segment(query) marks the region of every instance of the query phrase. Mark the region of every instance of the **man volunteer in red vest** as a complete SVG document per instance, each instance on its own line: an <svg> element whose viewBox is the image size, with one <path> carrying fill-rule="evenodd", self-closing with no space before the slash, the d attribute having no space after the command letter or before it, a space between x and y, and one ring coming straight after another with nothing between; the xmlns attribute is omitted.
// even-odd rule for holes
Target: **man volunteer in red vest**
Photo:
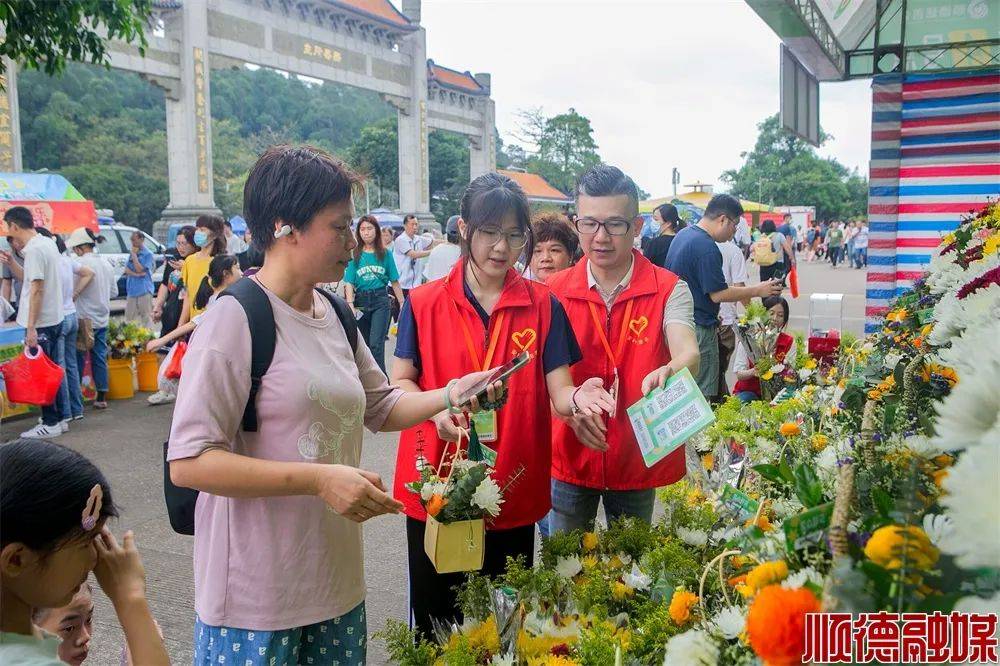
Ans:
<svg viewBox="0 0 1000 666"><path fill-rule="evenodd" d="M549 519L552 533L592 527L602 498L607 520L629 515L651 522L656 488L678 481L686 472L683 446L652 467L646 467L626 413L626 408L685 366L696 374L700 357L694 332L692 295L686 284L673 273L654 265L633 248L644 221L638 214L638 191L633 181L615 166L597 165L581 176L576 187L577 230L585 257L573 267L551 277L548 285L564 307L583 354L583 360L570 368L576 384L589 377L601 377L616 396L616 413L613 418L576 415L567 420L553 419L552 512Z"/></svg>

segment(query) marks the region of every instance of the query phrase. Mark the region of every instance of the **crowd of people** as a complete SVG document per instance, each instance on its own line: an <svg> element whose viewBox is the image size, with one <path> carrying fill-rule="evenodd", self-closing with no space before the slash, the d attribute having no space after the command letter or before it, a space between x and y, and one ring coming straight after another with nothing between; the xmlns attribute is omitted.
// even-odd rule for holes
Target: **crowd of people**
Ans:
<svg viewBox="0 0 1000 666"><path fill-rule="evenodd" d="M868 263L869 227L865 220L844 222L837 221L823 222L812 222L806 230L799 249L805 256L808 262L826 260L835 268L842 263L857 269L867 268Z"/></svg>
<svg viewBox="0 0 1000 666"><path fill-rule="evenodd" d="M739 200L723 193L712 198L699 221L686 226L671 204L656 209L662 233L638 250L642 226L636 185L620 168L601 164L578 177L572 218L550 211L532 217L526 195L512 179L495 172L470 183L441 240L420 233L418 217L408 215L398 236L369 215L355 222L353 197L362 179L342 163L317 148L280 146L266 150L249 173L243 195L248 234L241 246L221 218L204 216L179 232L159 285L152 287L149 256L134 242L126 273L129 316L146 317L162 326L150 350L188 337L178 388L149 397L154 404L176 401L165 458L171 484L199 491L194 517L195 663L318 663L364 664L367 638L361 523L386 513L407 516L399 541L407 544L410 621L429 638L436 622L460 621L456 592L461 574L438 574L424 552L426 510L407 486L474 422L481 442L495 453L495 478L519 480L486 534L484 573L499 576L509 557L535 558L535 535L592 527L602 504L606 518L652 519L655 488L676 482L685 475L684 447L648 468L624 410L676 373L689 369L707 400L718 401L729 392L725 373L733 357L741 398L755 392L755 370L733 335L738 305L756 297L787 323L783 278L795 261L794 233L771 225L749 230ZM46 440L57 436L78 413L70 379L68 397L43 409L42 422L20 441L0 447L5 480L0 507L3 620L0 661L11 655L33 665L85 659L92 610L87 575L91 570L114 604L136 664L168 663L144 596L143 570L131 534L119 545L104 523L118 514L107 479L80 454ZM18 316L27 341L64 364L68 339L91 335L90 359L101 403L108 377L99 367L115 280L107 263L92 251L100 238L82 228L65 240L78 259L69 258L15 207L6 213L11 243L24 255ZM360 466L364 430L400 433L393 487ZM525 368L461 405L463 393L488 375L488 370L526 351L531 359ZM751 283L746 261L767 257L760 282ZM391 365L383 357L392 319L398 322ZM255 299L271 312L265 325L249 304ZM39 630L58 630L62 646ZM344 301L323 291L337 285Z"/></svg>

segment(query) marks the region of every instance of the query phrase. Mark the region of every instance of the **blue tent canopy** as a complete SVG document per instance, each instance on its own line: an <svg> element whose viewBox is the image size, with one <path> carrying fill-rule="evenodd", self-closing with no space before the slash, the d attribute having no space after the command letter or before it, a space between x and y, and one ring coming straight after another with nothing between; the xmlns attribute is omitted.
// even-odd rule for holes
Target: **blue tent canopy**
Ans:
<svg viewBox="0 0 1000 666"><path fill-rule="evenodd" d="M234 234L241 236L246 233L247 225L245 219L238 215L230 218L229 222L232 227Z"/></svg>

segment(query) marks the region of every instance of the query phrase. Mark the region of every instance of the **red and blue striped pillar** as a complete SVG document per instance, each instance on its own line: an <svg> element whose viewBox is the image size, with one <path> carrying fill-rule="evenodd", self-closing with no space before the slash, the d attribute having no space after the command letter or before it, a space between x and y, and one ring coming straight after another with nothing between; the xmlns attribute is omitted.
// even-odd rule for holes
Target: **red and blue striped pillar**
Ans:
<svg viewBox="0 0 1000 666"><path fill-rule="evenodd" d="M1000 196L1000 67L971 73L888 75L874 78L869 203L870 244L867 280L866 331L876 330L892 299L912 287L913 282L925 272L932 252L944 235L956 228L962 217Z"/></svg>

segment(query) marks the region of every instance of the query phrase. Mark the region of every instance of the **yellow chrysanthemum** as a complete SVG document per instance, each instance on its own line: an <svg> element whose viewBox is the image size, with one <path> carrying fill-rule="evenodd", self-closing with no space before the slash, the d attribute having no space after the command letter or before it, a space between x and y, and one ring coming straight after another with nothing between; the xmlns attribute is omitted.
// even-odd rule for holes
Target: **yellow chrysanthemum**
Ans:
<svg viewBox="0 0 1000 666"><path fill-rule="evenodd" d="M932 377L937 376L947 381L949 387L954 387L959 381L957 373L951 368L931 362L925 363L921 371L921 377L925 383L930 381Z"/></svg>
<svg viewBox="0 0 1000 666"><path fill-rule="evenodd" d="M906 308L898 308L891 311L886 315L886 319L891 322L901 322L905 321L909 314Z"/></svg>
<svg viewBox="0 0 1000 666"><path fill-rule="evenodd" d="M875 531L865 546L864 553L872 561L884 568L892 570L901 568L905 557L907 568L925 570L930 568L937 562L939 554L924 531L918 526L908 526L888 525Z"/></svg>
<svg viewBox="0 0 1000 666"><path fill-rule="evenodd" d="M882 397L882 393L877 389L872 389L867 394L869 399L874 400L878 400Z"/></svg>
<svg viewBox="0 0 1000 666"><path fill-rule="evenodd" d="M595 550L599 543L598 535L593 532L587 532L583 535L582 542L582 547L585 552L589 552Z"/></svg>
<svg viewBox="0 0 1000 666"><path fill-rule="evenodd" d="M627 598L634 595L634 589L619 581L616 581L612 587L612 597L617 601L623 601Z"/></svg>
<svg viewBox="0 0 1000 666"><path fill-rule="evenodd" d="M711 453L707 453L701 456L701 460L703 468L707 471L711 471L714 466L714 455Z"/></svg>
<svg viewBox="0 0 1000 666"><path fill-rule="evenodd" d="M474 648L482 647L491 653L497 653L500 649L500 642L495 617L492 615L485 621L476 625L464 634L470 645ZM453 649L457 647L459 638L459 634L453 634L449 640L449 648Z"/></svg>
<svg viewBox="0 0 1000 666"><path fill-rule="evenodd" d="M551 654L552 649L557 646L572 644L576 642L576 637L534 636L522 629L518 632L517 645L517 654L528 661L534 658L545 657Z"/></svg>
<svg viewBox="0 0 1000 666"><path fill-rule="evenodd" d="M587 555L581 558L581 563L584 570L591 570L596 567L598 563L598 558L594 555Z"/></svg>
<svg viewBox="0 0 1000 666"><path fill-rule="evenodd" d="M804 364L803 368L804 367L811 370L817 368L817 362L814 357L809 357Z"/></svg>
<svg viewBox="0 0 1000 666"><path fill-rule="evenodd" d="M746 583L751 590L756 591L772 584L778 583L787 578L789 572L787 564L782 560L777 560L763 563L757 566L748 573Z"/></svg>
<svg viewBox="0 0 1000 666"><path fill-rule="evenodd" d="M995 233L984 241L983 246L983 257L995 254L1000 250L1000 233Z"/></svg>
<svg viewBox="0 0 1000 666"><path fill-rule="evenodd" d="M810 439L812 446L815 451L821 451L826 448L829 443L829 438L825 435L821 433L815 433Z"/></svg>
<svg viewBox="0 0 1000 666"><path fill-rule="evenodd" d="M950 245L956 241L956 236L954 232L949 232L943 237L942 241L944 245Z"/></svg>
<svg viewBox="0 0 1000 666"><path fill-rule="evenodd" d="M577 666L579 662L569 657L565 656L548 654L543 656L528 659L528 666Z"/></svg>

